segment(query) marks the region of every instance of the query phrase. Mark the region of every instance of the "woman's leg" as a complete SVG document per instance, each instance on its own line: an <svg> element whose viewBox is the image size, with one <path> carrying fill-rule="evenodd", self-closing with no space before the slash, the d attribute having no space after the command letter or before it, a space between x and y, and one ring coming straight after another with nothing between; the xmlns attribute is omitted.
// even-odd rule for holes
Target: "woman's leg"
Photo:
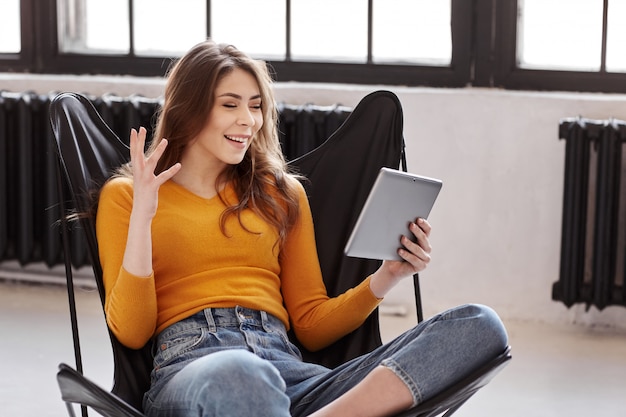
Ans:
<svg viewBox="0 0 626 417"><path fill-rule="evenodd" d="M294 415L322 417L328 415L357 416L379 416L388 415L424 401L465 376L503 351L508 343L505 329L497 315L490 308L478 305L467 305L450 310L421 323L393 341L362 357L358 358L318 379L315 387L310 387L298 403L292 404L292 411L297 410Z"/></svg>
<svg viewBox="0 0 626 417"><path fill-rule="evenodd" d="M234 349L217 352L198 359L185 366L171 378L160 392L155 400L150 402L146 410L148 416L170 417L199 416L205 417L244 416L289 417L289 399L285 392L286 386L277 369L269 362L259 358L252 353L241 349Z"/></svg>
<svg viewBox="0 0 626 417"><path fill-rule="evenodd" d="M353 416L386 416L395 414L411 407L413 403L413 395L404 383L390 370L382 366L378 366L373 370L359 383L336 400L310 415L310 417Z"/></svg>

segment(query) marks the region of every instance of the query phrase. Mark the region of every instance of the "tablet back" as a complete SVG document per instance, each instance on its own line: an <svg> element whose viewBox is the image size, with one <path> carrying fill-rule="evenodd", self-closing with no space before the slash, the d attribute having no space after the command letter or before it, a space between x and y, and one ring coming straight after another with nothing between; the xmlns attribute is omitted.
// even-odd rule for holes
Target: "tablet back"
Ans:
<svg viewBox="0 0 626 417"><path fill-rule="evenodd" d="M346 256L385 260L401 260L396 250L401 247L400 238L404 235L414 240L414 236L408 229L409 224L418 217L427 218L442 186L442 181L388 168L382 168L370 192L345 248Z"/></svg>

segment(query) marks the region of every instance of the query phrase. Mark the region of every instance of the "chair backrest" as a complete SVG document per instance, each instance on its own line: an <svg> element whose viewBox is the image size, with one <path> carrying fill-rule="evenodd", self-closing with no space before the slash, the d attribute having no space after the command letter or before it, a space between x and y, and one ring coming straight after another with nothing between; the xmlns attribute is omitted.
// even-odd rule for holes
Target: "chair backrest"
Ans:
<svg viewBox="0 0 626 417"><path fill-rule="evenodd" d="M379 267L380 261L348 257L344 255L344 247L381 167L398 168L404 156L403 119L402 107L396 95L387 91L375 91L362 99L345 121L324 143L312 151L290 162L298 171L306 176L305 184L313 216L318 253L326 287L330 296L335 296L356 285ZM304 359L330 367L334 367L348 360L372 350L381 344L378 313L374 312L360 328L323 350L313 353L303 350Z"/></svg>
<svg viewBox="0 0 626 417"><path fill-rule="evenodd" d="M69 194L78 212L87 212L92 204L92 193L100 187L110 176L114 170L129 159L129 148L111 131L87 98L79 94L63 93L52 99L50 106L50 118L57 146L61 168L67 181ZM149 375L152 365L151 361L150 346L146 345L143 349L137 350L130 349L121 344L111 332L109 332L112 344L114 367L114 383L112 392L136 408L141 409L142 394L149 388ZM89 254L100 296L104 306L104 291L95 228L95 220L90 217L81 217L79 221L85 235ZM71 252L64 255L71 256Z"/></svg>

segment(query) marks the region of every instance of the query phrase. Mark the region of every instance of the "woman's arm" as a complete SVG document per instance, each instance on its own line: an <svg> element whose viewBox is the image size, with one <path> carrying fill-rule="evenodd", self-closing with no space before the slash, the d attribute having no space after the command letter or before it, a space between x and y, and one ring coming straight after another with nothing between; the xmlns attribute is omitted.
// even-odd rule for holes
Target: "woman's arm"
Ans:
<svg viewBox="0 0 626 417"><path fill-rule="evenodd" d="M430 227L427 222L418 220L411 228L417 239L417 244L405 238L401 241L404 245L400 252L405 261L385 261L378 270L355 287L336 297L330 298L327 293L322 276L317 254L312 217L306 194L302 188L300 202L300 215L297 223L291 231L281 254L281 289L293 328L300 342L309 350L318 350L332 343L358 327L378 305L385 294L402 279L411 276L416 272L424 269L430 258L430 244L428 238Z"/></svg>
<svg viewBox="0 0 626 417"><path fill-rule="evenodd" d="M144 151L146 131L142 126L138 133L135 129L131 129L130 144L131 167L133 176L133 204L130 218L128 236L123 262L124 269L130 273L139 276L148 276L152 274L152 244L151 225L158 206L158 190L163 183L170 179L180 170L182 164L178 163L155 177L154 172L157 162L162 155L167 145L167 140L163 138L152 155L145 157Z"/></svg>
<svg viewBox="0 0 626 417"><path fill-rule="evenodd" d="M139 348L147 342L154 332L156 325L157 311L154 278L151 274L147 277L134 275L126 271L122 266L129 231L130 215L132 209L133 195L132 178L115 178L105 184L101 191L96 221L96 230L105 291L105 314L108 326L122 344L132 348Z"/></svg>
<svg viewBox="0 0 626 417"><path fill-rule="evenodd" d="M158 205L158 188L179 170L180 164L176 165L158 176L154 176L154 168L168 143L163 140L151 156L145 157L143 153L146 132L143 128L138 131L131 131L131 166L134 180L117 180L109 183L103 188L100 198L97 217L97 233L105 287L105 311L107 323L120 342L131 348L141 348L154 333L157 312L152 263L152 245L151 224Z"/></svg>
<svg viewBox="0 0 626 417"><path fill-rule="evenodd" d="M308 350L315 351L327 346L360 326L381 301L371 291L369 285L370 278L364 277L364 282L336 297L329 297L323 280L316 247L312 216L305 191L301 187L300 196L300 214L297 222L290 232L281 254L281 289L286 307L289 314L292 326L299 340Z"/></svg>

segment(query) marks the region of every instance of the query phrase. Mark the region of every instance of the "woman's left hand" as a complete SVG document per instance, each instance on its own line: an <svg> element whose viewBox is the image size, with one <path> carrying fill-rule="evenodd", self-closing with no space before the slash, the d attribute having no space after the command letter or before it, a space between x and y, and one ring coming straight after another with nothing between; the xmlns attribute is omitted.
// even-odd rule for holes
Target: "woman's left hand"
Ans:
<svg viewBox="0 0 626 417"><path fill-rule="evenodd" d="M430 224L425 219L419 218L410 224L409 229L415 237L415 242L410 239L406 236L401 236L401 242L402 246L398 251L399 256L405 261L385 261L385 263L390 263L389 267L395 274L400 276L407 275L412 275L425 269L430 261L430 254L432 250L429 239L431 228Z"/></svg>
<svg viewBox="0 0 626 417"><path fill-rule="evenodd" d="M429 238L431 231L431 227L427 220L419 218L409 225L409 229L415 238L415 242L406 236L402 236L400 242L402 247L398 249L398 254L404 260L400 261L384 260L382 265L372 276L370 287L373 293L379 298L381 298L402 279L424 270L428 265L431 259L430 253L432 249L430 243Z"/></svg>

